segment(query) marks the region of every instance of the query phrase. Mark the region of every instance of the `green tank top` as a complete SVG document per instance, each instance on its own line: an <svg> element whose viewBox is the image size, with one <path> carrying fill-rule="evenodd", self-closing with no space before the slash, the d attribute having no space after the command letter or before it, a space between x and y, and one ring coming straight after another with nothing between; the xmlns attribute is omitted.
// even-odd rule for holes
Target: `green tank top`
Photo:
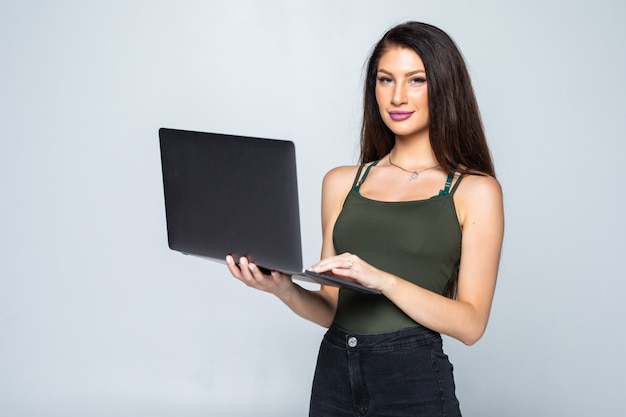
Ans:
<svg viewBox="0 0 626 417"><path fill-rule="evenodd" d="M450 174L444 187L438 195L425 200L401 202L381 202L361 196L360 187L365 180L370 168L379 161L375 161L366 170L360 181L363 164L359 169L352 188L348 194L334 226L333 241L336 253L350 252L376 267L439 294L444 294L449 283L457 274L461 251L461 230L456 214L453 195L463 176L450 188L454 174ZM334 324L346 331L357 334L369 334L389 332L411 327L417 324L383 295L368 294L341 287Z"/></svg>

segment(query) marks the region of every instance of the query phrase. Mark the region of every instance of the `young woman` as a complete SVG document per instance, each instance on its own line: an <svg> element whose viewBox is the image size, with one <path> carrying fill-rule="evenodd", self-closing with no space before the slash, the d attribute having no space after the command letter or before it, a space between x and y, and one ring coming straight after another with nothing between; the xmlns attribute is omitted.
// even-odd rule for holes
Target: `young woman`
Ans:
<svg viewBox="0 0 626 417"><path fill-rule="evenodd" d="M321 344L311 395L310 416L460 416L450 361L443 352L440 332L470 345L479 340L486 329L494 292L504 229L501 189L495 176L471 82L462 55L451 38L441 30L428 24L409 22L390 29L376 45L369 60L365 84L360 166L342 166L329 171L323 180L322 203L323 244L321 260L310 269L330 273L381 291L381 296L323 285L319 291L304 290L287 276L274 271L267 276L245 258L239 259L239 268L230 255L226 260L231 274L249 286L272 293L302 317L329 328Z"/></svg>

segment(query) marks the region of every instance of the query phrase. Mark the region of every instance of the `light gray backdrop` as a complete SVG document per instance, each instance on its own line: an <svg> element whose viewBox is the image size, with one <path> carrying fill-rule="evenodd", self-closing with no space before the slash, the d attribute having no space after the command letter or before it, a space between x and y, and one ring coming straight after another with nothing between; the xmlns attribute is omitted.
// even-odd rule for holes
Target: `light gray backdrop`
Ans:
<svg viewBox="0 0 626 417"><path fill-rule="evenodd" d="M484 338L472 348L446 337L446 348L455 366L458 392L465 416L625 416L623 396L625 372L624 233L622 160L626 135L626 8L621 0L501 1L57 1L1 0L0 11L0 416L305 416L316 353L323 329L297 318L269 295L252 291L230 278L222 265L180 255L167 248L157 131L161 126L290 139L296 142L306 264L316 262L320 247L319 200L321 177L333 166L357 162L363 64L373 43L391 26L410 19L437 24L455 38L468 60L505 197L507 228L501 270L490 326Z"/></svg>

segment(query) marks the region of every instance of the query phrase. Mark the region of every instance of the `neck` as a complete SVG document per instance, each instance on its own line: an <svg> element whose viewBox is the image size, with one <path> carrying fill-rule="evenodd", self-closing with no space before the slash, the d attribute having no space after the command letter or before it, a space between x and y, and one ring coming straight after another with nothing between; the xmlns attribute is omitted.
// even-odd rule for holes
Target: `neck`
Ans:
<svg viewBox="0 0 626 417"><path fill-rule="evenodd" d="M431 146L429 140L413 140L407 141L402 138L396 137L395 144L390 153L394 163L410 169L414 169L418 170L433 166L438 163Z"/></svg>

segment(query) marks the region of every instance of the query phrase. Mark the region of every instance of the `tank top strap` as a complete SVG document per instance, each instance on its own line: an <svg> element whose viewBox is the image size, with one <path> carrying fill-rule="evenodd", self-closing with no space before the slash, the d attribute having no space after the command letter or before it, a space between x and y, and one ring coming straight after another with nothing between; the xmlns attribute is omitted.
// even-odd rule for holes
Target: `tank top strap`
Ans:
<svg viewBox="0 0 626 417"><path fill-rule="evenodd" d="M455 191L464 175L465 174L461 174L454 185L455 186L452 186L452 182L456 173L456 170L452 169L451 169L446 181L444 188L439 192L438 196L444 196L450 194L454 194Z"/></svg>
<svg viewBox="0 0 626 417"><path fill-rule="evenodd" d="M466 175L465 173L461 173L461 174L450 191L450 194L454 194L459 185L461 181L465 176Z"/></svg>
<svg viewBox="0 0 626 417"><path fill-rule="evenodd" d="M354 179L354 181L352 185L353 188L357 187L357 183L361 175L361 173L365 164L361 164L358 169L357 173Z"/></svg>
<svg viewBox="0 0 626 417"><path fill-rule="evenodd" d="M367 167L364 172L362 178L361 176L361 172L365 164L361 164L359 168L353 184L353 188L357 191L361 188L360 187L366 178L369 172L371 167L375 166L379 161L380 160L376 160L368 166Z"/></svg>

